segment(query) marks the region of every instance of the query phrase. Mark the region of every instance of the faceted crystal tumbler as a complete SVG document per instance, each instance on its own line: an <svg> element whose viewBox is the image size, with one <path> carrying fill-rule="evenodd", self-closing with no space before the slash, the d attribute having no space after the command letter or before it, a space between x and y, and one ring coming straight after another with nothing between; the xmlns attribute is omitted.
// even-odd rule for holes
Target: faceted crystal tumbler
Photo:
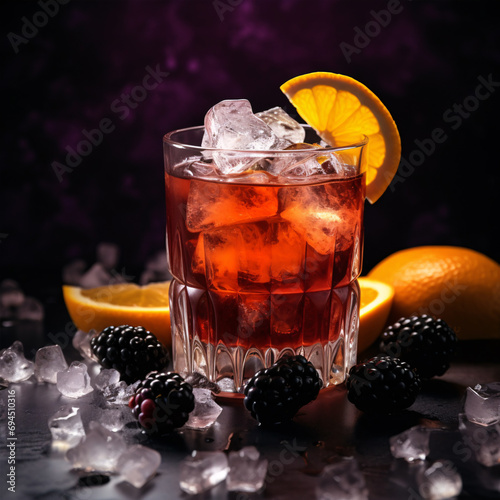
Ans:
<svg viewBox="0 0 500 500"><path fill-rule="evenodd" d="M170 292L170 308L174 369L184 375L198 371L227 391L241 392L246 381L260 368L269 366L282 356L300 354L312 362L319 372L325 387L342 383L350 367L355 363L359 320L359 288L357 279L361 271L363 242L363 210L365 194L364 149L368 140L363 135L354 144L337 148L299 145L286 150L250 151L202 148L203 126L171 132L163 137L167 216L167 252L169 269L173 276ZM244 162L246 169L243 173L220 175L217 164L235 165L239 171ZM310 144L320 142L312 129L306 127L306 139Z"/></svg>

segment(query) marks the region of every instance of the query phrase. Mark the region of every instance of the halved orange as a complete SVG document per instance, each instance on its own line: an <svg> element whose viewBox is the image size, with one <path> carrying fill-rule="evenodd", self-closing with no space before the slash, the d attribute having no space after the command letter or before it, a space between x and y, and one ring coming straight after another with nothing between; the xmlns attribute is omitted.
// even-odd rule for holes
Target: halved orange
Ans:
<svg viewBox="0 0 500 500"><path fill-rule="evenodd" d="M360 286L360 318L358 342L358 353L369 347L378 337L382 332L389 316L394 296L394 291L393 287L380 281L362 277L357 280Z"/></svg>
<svg viewBox="0 0 500 500"><path fill-rule="evenodd" d="M108 326L117 326L125 324L133 326L142 326L153 333L166 346L171 344L169 302L168 295L170 282L150 283L142 287L132 283L118 284L88 289L84 289L74 286L63 286L63 294L67 309L74 323L79 329L87 332L93 329L99 332Z"/></svg>
<svg viewBox="0 0 500 500"><path fill-rule="evenodd" d="M366 185L366 197L372 204L384 193L398 169L401 153L401 145L399 133L391 114L377 96L364 85L356 80L347 76L325 72L316 72L296 77L286 82L280 87L305 121L315 129L321 138L334 148L357 143L362 134L370 138L367 147Z"/></svg>

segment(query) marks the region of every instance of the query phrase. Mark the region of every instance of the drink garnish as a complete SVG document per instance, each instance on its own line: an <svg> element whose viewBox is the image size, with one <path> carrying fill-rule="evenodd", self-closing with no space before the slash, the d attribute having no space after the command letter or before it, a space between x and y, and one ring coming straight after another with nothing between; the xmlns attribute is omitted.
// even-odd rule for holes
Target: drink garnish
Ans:
<svg viewBox="0 0 500 500"><path fill-rule="evenodd" d="M339 147L356 144L364 134L369 138L366 163L366 198L372 203L378 200L388 187L398 168L401 154L401 145L399 133L391 114L377 96L364 85L352 78L343 75L325 72L316 72L295 77L282 85L281 89L296 108L300 116L315 129L319 136L332 147Z"/></svg>

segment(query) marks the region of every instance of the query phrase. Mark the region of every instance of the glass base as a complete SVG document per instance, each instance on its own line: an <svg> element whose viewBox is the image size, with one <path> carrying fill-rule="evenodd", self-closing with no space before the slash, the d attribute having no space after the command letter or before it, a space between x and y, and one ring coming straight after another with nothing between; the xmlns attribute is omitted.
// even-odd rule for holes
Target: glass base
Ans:
<svg viewBox="0 0 500 500"><path fill-rule="evenodd" d="M311 315L311 308L303 307L298 314L296 308L289 312L296 323L299 314L301 329L290 334L277 334L273 327L277 323L272 309L260 309L267 311L252 334L239 338L217 330L218 320L214 303L218 300L211 291L195 289L174 280L170 289L173 358L174 370L184 376L197 371L213 382L217 383L223 393L243 393L245 383L259 370L270 366L283 356L302 355L315 366L323 382L324 388L340 384L344 381L349 370L356 362L357 342L359 323L359 288L357 280L347 286L330 290L303 294L303 302L321 302L323 309L315 309L316 314ZM219 313L224 315L224 322L227 327L228 310L221 309ZM282 302L280 308L280 325L284 323ZM261 303L269 300L263 295ZM238 331L236 323L234 331Z"/></svg>

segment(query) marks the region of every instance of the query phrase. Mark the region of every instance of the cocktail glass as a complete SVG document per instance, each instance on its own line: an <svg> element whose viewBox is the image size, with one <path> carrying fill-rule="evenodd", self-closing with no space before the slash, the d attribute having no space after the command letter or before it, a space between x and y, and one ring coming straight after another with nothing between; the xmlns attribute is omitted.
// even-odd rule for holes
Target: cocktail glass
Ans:
<svg viewBox="0 0 500 500"><path fill-rule="evenodd" d="M365 193L364 150L368 140L365 136L348 146L283 150L259 151L224 150L202 147L203 126L169 132L163 138L164 150L167 216L167 247L168 263L173 279L170 289L170 304L174 369L184 375L198 371L227 391L241 393L245 383L258 369L270 366L282 356L302 354L317 368L325 387L342 383L356 358L359 317L359 290L357 279L361 271L363 244L363 210ZM214 170L217 162L245 162L248 168L244 173L221 176ZM313 129L305 125L307 143L320 142ZM304 176L303 171L320 164L322 174ZM287 175L272 175L267 171L280 170L285 161Z"/></svg>

